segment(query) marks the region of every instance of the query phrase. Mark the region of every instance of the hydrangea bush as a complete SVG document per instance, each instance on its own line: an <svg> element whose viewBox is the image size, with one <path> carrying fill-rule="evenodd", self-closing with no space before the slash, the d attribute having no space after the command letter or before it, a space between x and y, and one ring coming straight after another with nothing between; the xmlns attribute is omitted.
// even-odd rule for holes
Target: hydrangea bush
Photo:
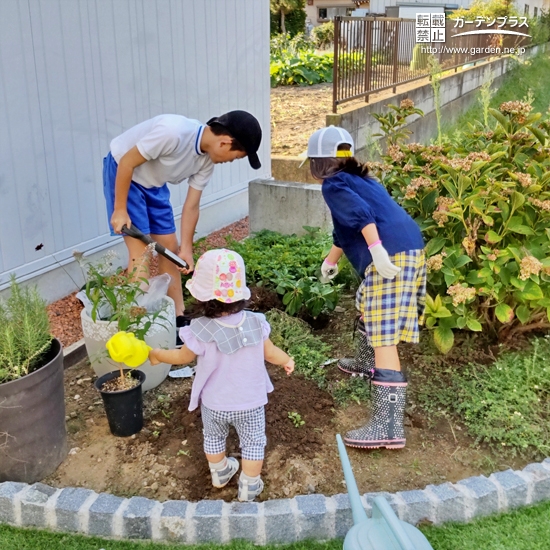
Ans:
<svg viewBox="0 0 550 550"><path fill-rule="evenodd" d="M392 195L418 222L425 238L428 270L428 294L426 308L426 326L433 331L435 345L444 353L454 345L454 329L485 331L503 340L522 332L550 327L550 151L549 142L550 122L548 114L532 113L530 102L510 101L502 104L498 110L490 109L493 120L489 128L478 122L453 141L444 141L441 146L405 143L407 116L424 114L409 100L404 100L399 107L392 106L389 115L375 115L387 139L388 148L381 162L369 163L371 170L379 176Z"/></svg>

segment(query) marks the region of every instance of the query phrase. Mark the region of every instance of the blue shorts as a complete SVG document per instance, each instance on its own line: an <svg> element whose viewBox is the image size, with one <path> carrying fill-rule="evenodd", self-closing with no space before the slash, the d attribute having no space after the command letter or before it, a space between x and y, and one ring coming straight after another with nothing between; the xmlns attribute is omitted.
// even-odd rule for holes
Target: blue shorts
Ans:
<svg viewBox="0 0 550 550"><path fill-rule="evenodd" d="M133 225L146 234L166 235L176 232L172 206L170 202L170 192L166 183L161 187L147 188L137 183L132 180L127 201L127 210ZM115 182L118 165L110 153L104 158L103 175L104 194L106 201L108 219L112 236L118 235L113 231L110 221L114 208Z"/></svg>

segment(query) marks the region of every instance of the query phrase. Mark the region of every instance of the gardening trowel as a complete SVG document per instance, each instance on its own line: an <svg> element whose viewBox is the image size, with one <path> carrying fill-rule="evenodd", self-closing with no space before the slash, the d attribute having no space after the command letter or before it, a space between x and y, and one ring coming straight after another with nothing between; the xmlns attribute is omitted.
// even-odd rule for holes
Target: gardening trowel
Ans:
<svg viewBox="0 0 550 550"><path fill-rule="evenodd" d="M129 229L125 224L122 228L123 233L128 236L139 239L147 245L154 244L156 252L167 258L179 267L185 269L189 267L185 261L172 252L153 240L150 236L146 235L133 225Z"/></svg>
<svg viewBox="0 0 550 550"><path fill-rule="evenodd" d="M333 269L328 270L328 277L325 277L322 273L321 268L319 268L316 273L318 278L322 284L326 284L331 280L332 280L334 273L336 270L336 268L331 268Z"/></svg>

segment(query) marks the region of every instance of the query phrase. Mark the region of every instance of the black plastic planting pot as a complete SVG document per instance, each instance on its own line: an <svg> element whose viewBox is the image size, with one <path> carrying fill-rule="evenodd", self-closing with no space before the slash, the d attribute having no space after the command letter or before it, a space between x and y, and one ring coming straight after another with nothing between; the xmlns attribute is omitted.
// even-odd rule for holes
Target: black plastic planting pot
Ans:
<svg viewBox="0 0 550 550"><path fill-rule="evenodd" d="M102 390L102 386L108 381L120 376L120 370L113 371L102 376L96 380L95 386L101 394L103 401L110 429L112 434L119 437L127 437L139 432L143 427L143 410L142 385L146 378L145 374L141 371L133 369L124 369L124 374L130 373L132 377L139 380L139 384L128 390L114 392L110 392Z"/></svg>
<svg viewBox="0 0 550 550"><path fill-rule="evenodd" d="M63 355L61 343L55 338L44 358L43 366L31 373L16 380L0 384L0 482L13 481L33 483L42 479L53 473L67 455L67 442L63 377Z"/></svg>

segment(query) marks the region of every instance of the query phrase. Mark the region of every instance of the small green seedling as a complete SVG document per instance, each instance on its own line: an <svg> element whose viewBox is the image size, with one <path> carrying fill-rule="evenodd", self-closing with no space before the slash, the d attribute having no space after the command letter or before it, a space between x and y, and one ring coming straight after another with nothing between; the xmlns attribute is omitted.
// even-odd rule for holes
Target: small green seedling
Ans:
<svg viewBox="0 0 550 550"><path fill-rule="evenodd" d="M298 428L304 425L305 423L301 416L298 412L289 412L288 414L288 418L292 421L295 427Z"/></svg>

